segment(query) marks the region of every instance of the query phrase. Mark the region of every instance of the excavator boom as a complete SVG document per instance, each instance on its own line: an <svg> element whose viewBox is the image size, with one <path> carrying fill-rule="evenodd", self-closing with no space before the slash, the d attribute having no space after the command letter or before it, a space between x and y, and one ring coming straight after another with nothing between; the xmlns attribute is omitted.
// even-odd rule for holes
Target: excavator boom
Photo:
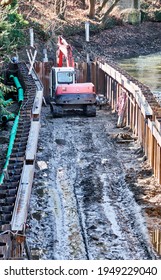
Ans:
<svg viewBox="0 0 161 280"><path fill-rule="evenodd" d="M58 38L58 45L57 43L58 47L57 56L58 57L57 64L58 67L62 67L63 65L63 61L65 57L66 60L66 66L69 67L74 67L74 60L72 54L72 49L71 45L68 44L65 39L60 36Z"/></svg>

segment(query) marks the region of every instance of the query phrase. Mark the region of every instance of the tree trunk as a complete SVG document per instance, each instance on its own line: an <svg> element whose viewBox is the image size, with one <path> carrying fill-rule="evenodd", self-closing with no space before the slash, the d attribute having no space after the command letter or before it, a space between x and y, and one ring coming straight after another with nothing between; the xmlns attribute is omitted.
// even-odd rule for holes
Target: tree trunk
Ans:
<svg viewBox="0 0 161 280"><path fill-rule="evenodd" d="M67 5L67 0L56 0L55 3L55 10L56 14L59 18L64 20L65 18L66 7Z"/></svg>
<svg viewBox="0 0 161 280"><path fill-rule="evenodd" d="M111 6L106 12L103 17L102 22L103 25L107 24L106 23L107 17L116 5L120 0L115 0ZM105 1L107 2L109 0Z"/></svg>
<svg viewBox="0 0 161 280"><path fill-rule="evenodd" d="M95 8L96 0L89 0L89 18L93 19L95 15Z"/></svg>
<svg viewBox="0 0 161 280"><path fill-rule="evenodd" d="M102 4L99 9L101 11L109 1L110 0L103 0L102 3ZM110 9L112 6L112 10L113 8L117 3L118 2L121 0L116 1L118 0L115 0L111 6Z"/></svg>
<svg viewBox="0 0 161 280"><path fill-rule="evenodd" d="M85 9L86 7L86 0L80 0L80 1L82 4L82 8Z"/></svg>
<svg viewBox="0 0 161 280"><path fill-rule="evenodd" d="M140 0L134 0L134 8L136 9L140 9Z"/></svg>

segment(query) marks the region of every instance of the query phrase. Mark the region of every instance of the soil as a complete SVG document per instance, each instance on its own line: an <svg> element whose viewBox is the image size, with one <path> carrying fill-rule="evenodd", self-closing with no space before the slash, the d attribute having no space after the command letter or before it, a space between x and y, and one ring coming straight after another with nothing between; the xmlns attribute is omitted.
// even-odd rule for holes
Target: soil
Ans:
<svg viewBox="0 0 161 280"><path fill-rule="evenodd" d="M117 59L124 58L135 57L141 55L145 55L161 51L161 22L144 22L139 25L135 25L125 24L121 26L116 26L111 29L105 30L98 34L92 35L89 43L84 43L84 36L77 35L71 38L70 37L72 46L74 46L79 50L82 55L86 50L90 55L90 59L94 60L98 58L106 60L106 58L114 60L119 60Z"/></svg>
<svg viewBox="0 0 161 280"><path fill-rule="evenodd" d="M56 121L50 119L50 114L47 108L43 108L42 116L43 127L40 133L40 139L37 163L35 187L33 190L31 206L31 218L29 222L32 228L32 232L29 236L32 251L38 258L69 259L73 258L80 259L84 258L97 259L135 259L139 258L152 259L156 257L151 246L148 242L152 242L155 249L160 253L160 249L157 244L161 241L155 239L156 232L161 230L161 213L160 209L161 201L161 191L160 186L155 178L146 158L141 148L138 143L133 142L131 147L126 143L122 144L118 137L122 131L117 131L115 127L112 132L108 130L102 112L99 112L99 118L102 118L102 132L98 128L100 124L96 122L95 127L98 136L107 129L104 141L110 142L117 141L118 154L121 153L122 159L118 156L116 160L109 163L108 148L104 154L105 145L99 137L100 142L92 142L96 136L93 131L85 146L82 130L86 122L75 119L65 119L62 125L60 120ZM86 49L90 54L91 60L98 58L105 60L110 59L116 61L123 57L130 57L153 53L161 51L161 23L145 22L138 26L134 26L127 24L103 31L101 33L92 35L89 43L84 43L84 36L78 35L66 38L73 46L75 59L79 61L86 58ZM120 200L119 193L110 186L110 193L106 193L107 181L111 180L111 184L118 185L118 181L105 178L103 184L101 175L95 174L94 170L99 170L104 173L106 171L101 170L100 161L105 158L105 166L108 161L106 177L109 172L109 166L115 169L111 172L124 172L124 183L120 187L120 192L126 196L121 198L123 204L119 212L119 207ZM73 184L73 180L76 183L75 190L72 189L68 199L74 201L79 209L75 221L70 221L68 205L64 204L68 191L66 187ZM62 220L60 225L57 217L57 213L50 215L50 208L48 202L53 200L52 185L56 186L54 193L58 201L52 201L53 208L56 203L62 205L60 216L64 219L66 217L66 221ZM127 197L122 187L126 189L132 203L136 202L134 213L126 217L122 225L117 222L122 216L121 212L132 211L131 208L124 210L130 203L126 201ZM102 202L107 206L108 199L116 199L119 203L116 202L110 211L115 212L116 221L112 221L105 211L101 210ZM104 232L104 222L101 226L94 221L100 220L103 214L112 237L110 242ZM133 230L139 230L141 227L145 234L139 233L139 239L145 239L142 244L137 244ZM46 224L44 217L51 219L55 221L52 232L48 227L48 235L46 232ZM120 246L122 237L115 233L118 231L124 232L127 242L124 251L122 246ZM88 155L95 159L96 152L92 153L98 144L101 153L100 158L90 162ZM72 125L72 133L76 129L75 134L81 136L76 140L77 146L76 147L69 132ZM109 242L112 251L102 253L101 246ZM94 180L95 184L100 184L100 191L91 190L92 186L90 180ZM73 166L77 165L73 157L70 161L72 154L67 150L72 151L81 163L73 169ZM141 213L140 225L133 226L136 222L135 213ZM82 147L84 151L84 157L80 160L78 154L73 151L81 150ZM37 207L33 208L35 201L39 201L39 192L41 192L41 200ZM55 163L50 157L53 149L55 151L52 157L56 159ZM86 173L92 173L94 177L90 178L86 177ZM98 217L92 216L92 212L97 211ZM128 221L134 218L132 227L131 227ZM45 164L46 168L41 170L41 164ZM119 171L117 164L122 166L122 171ZM115 152L111 149L111 154L113 159ZM80 172L80 178L74 176L78 172ZM62 184L64 188L62 195L60 195ZM37 229L39 230L41 236L37 237ZM93 207L90 208L86 205L93 203ZM57 131L55 127L61 127L61 131ZM70 181L68 172L72 172ZM63 223L69 223L63 229ZM98 237L100 231L104 237ZM47 209L43 210L44 201ZM80 221L87 221L82 226ZM53 254L51 251L51 245L54 249ZM66 237L63 235L66 227ZM47 236L42 242L42 236ZM81 236L77 232L84 232ZM115 124L118 118L115 115ZM75 244L79 245L76 251ZM74 205L69 204L73 210ZM72 238L74 243L68 241ZM115 227L115 222L120 228ZM82 216L80 216L80 210L82 210ZM129 230L129 236L125 234ZM80 181L81 176L85 178ZM133 194L131 198L129 191ZM127 228L123 227L125 222ZM112 202L109 202L109 209ZM136 205L140 205L138 210ZM32 246L36 242L36 247ZM137 249L134 253L135 245ZM46 241L49 237L49 243ZM63 251L60 250L63 245ZM132 255L129 253L132 249ZM57 237L53 237L55 233ZM144 229L144 222L146 225Z"/></svg>
<svg viewBox="0 0 161 280"><path fill-rule="evenodd" d="M33 255L38 258L47 259L153 259L157 258L149 242L154 239L155 231L161 228L161 189L155 178L142 149L132 136L131 131L116 129L117 116L111 113L109 107L98 112L98 122L94 123L92 119L69 118L52 120L48 107L42 107L42 124L39 141L35 176L30 205L30 213L28 221L31 228L28 233L29 241ZM145 22L135 26L127 24L114 27L95 34L91 34L89 43L86 43L83 33L65 38L72 44L75 60L81 60L86 58L86 51L90 54L91 61L98 58L105 60L110 59L115 61L121 58L137 56L161 51L161 22ZM49 60L53 60L55 54L53 50L56 46L51 41L45 42L37 40L37 49L42 53L44 45L48 50ZM132 142L128 143L119 141L122 132L130 135ZM78 213L73 212L78 206ZM49 10L45 10L44 18ZM97 185L99 189L91 189ZM71 166L75 167L72 174ZM72 187L73 181L75 186L74 191ZM67 192L70 185L71 193ZM91 173L93 177L86 176ZM98 216L93 215L96 211ZM57 129L62 126L62 130ZM110 208L111 213L107 213ZM109 244L108 248L104 244Z"/></svg>
<svg viewBox="0 0 161 280"><path fill-rule="evenodd" d="M82 115L69 115L65 117L54 119L51 114L48 106L42 108L41 127L37 155L35 176L30 205L30 215L28 221L30 228L27 235L33 259L50 259L79 260L88 259L93 260L114 259L118 260L133 259L159 259L152 246L147 227L147 221L151 233L158 224L146 219L146 209L156 208L155 202L150 201L148 197L152 199L159 198L161 192L157 188L157 184L140 148L139 144L132 136L131 132L128 128L120 129L116 127L117 121L117 114L111 112L110 107L107 106L101 110L97 109L97 116L93 118L88 118ZM160 216L158 212L158 222Z"/></svg>
<svg viewBox="0 0 161 280"><path fill-rule="evenodd" d="M82 8L81 1L77 1L69 0L66 12L65 20L60 19L54 12L55 7L53 1L47 1L46 6L44 11L44 1L31 0L30 3L25 3L20 1L20 10L28 21L32 24L32 22L38 22L43 28L45 32L49 35L49 39L45 42L40 31L36 26L33 27L35 32L35 46L38 50L38 59L42 59L42 51L45 46L48 50L49 61L55 59L55 53L58 35L63 35L69 44L71 43L75 60L86 59L86 52L90 53L90 57L93 61L98 57L102 59L110 58L116 60L123 57L132 57L161 51L161 22L151 22L145 21L138 25L132 25L125 23L122 24L115 14L113 13L115 17L114 23L115 21L116 27L112 22L108 24L106 30L100 31L100 15L96 13L96 17L92 20L88 18L88 6L84 11ZM85 43L85 24L88 20L90 24L90 43ZM149 12L153 12L154 8L158 8L157 3L153 3L149 8ZM26 58L26 49L20 52L22 59Z"/></svg>

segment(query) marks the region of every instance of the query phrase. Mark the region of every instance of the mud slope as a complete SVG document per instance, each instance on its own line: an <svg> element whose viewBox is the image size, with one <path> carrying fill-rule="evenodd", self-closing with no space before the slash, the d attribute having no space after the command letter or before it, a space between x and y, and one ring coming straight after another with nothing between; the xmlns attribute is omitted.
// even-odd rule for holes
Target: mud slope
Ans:
<svg viewBox="0 0 161 280"><path fill-rule="evenodd" d="M125 175L134 165L137 166L137 161L133 142L129 144L120 144L116 142L114 135L120 132L116 127L116 116L110 112L108 108L105 110L97 110L97 118L88 118L81 116L68 116L63 118L53 119L50 114L48 107L44 107L42 113L42 123L37 158L37 165L33 189L31 198L29 223L31 228L28 234L29 243L33 256L40 259L62 259L66 260L77 259L150 259L156 258L150 244L143 213L143 209L136 202L134 196L125 181Z"/></svg>

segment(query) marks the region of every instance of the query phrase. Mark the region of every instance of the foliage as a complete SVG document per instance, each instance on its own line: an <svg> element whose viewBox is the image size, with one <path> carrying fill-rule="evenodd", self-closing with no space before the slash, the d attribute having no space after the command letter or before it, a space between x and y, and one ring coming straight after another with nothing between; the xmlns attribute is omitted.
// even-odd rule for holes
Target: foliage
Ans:
<svg viewBox="0 0 161 280"><path fill-rule="evenodd" d="M41 39L41 40L46 41L49 39L49 34L46 32L44 30L42 25L35 21L33 21L30 23L30 27L34 29L34 32L37 34L35 35Z"/></svg>
<svg viewBox="0 0 161 280"><path fill-rule="evenodd" d="M46 1L32 0L28 1L18 0L0 0L0 4L8 3L4 6L0 5L0 46L1 58L3 55L3 59L11 54L11 55L20 49L29 44L29 33L28 31L29 27L33 27L35 34L35 38L38 39L37 42L51 41L56 36L61 34L65 36L72 36L76 34L84 34L84 22L90 18L90 33L96 33L103 29L110 28L119 23L116 19L109 14L120 0L58 0ZM140 0L142 16L146 20L152 19L149 15L149 8L153 5L154 1L146 0ZM157 11L153 15L153 20L160 21L161 19L161 13L157 6ZM45 5L48 9L49 18L44 12L44 7ZM82 14L79 12L77 19L77 10L79 10L82 9ZM25 20L22 14L29 20L29 22ZM155 1L155 2L159 3L159 1Z"/></svg>
<svg viewBox="0 0 161 280"><path fill-rule="evenodd" d="M4 9L0 8L1 9L0 20L0 50L3 57L7 54L14 52L26 44L26 37L24 33L25 29L28 24L29 23L25 20L24 20L22 15L18 13L18 7L17 2L18 1L14 0L11 5L10 5Z"/></svg>
<svg viewBox="0 0 161 280"><path fill-rule="evenodd" d="M4 91L3 92L4 97L5 95L11 92L16 92L17 91L15 87L13 86L8 86L4 84L4 80L0 75L0 91Z"/></svg>
<svg viewBox="0 0 161 280"><path fill-rule="evenodd" d="M145 10L149 8L150 4L151 3L143 2L142 2L140 6L141 10Z"/></svg>
<svg viewBox="0 0 161 280"><path fill-rule="evenodd" d="M161 22L161 1L142 1L141 4L141 12L142 20L145 21L152 21Z"/></svg>
<svg viewBox="0 0 161 280"><path fill-rule="evenodd" d="M156 21L161 22L161 9L159 10L154 11L155 22Z"/></svg>

